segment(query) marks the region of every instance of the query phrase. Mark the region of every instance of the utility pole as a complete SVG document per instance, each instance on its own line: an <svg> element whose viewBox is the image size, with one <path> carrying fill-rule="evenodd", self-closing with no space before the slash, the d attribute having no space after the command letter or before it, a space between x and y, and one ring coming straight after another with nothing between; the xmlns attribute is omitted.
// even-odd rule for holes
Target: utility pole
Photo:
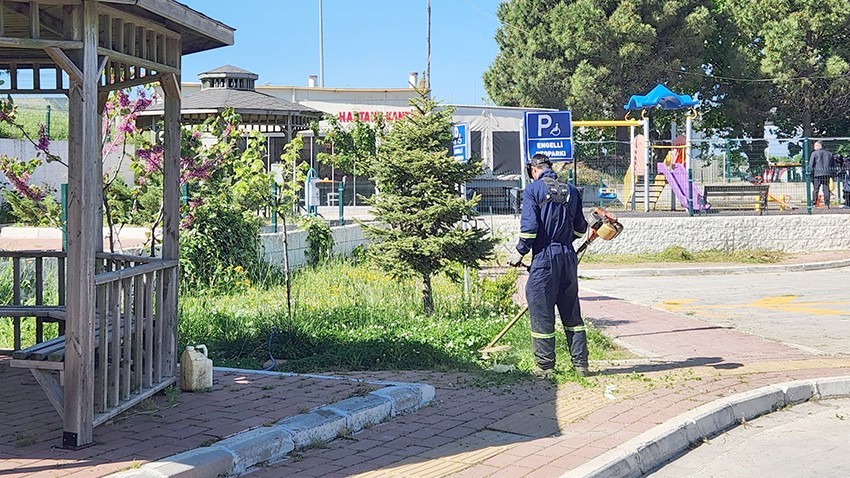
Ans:
<svg viewBox="0 0 850 478"><path fill-rule="evenodd" d="M320 65L319 74L319 86L324 88L325 84L324 77L323 45L323 0L318 0L318 8L319 30L319 61Z"/></svg>
<svg viewBox="0 0 850 478"><path fill-rule="evenodd" d="M427 50L426 71L425 78L426 90L430 95L431 85L431 0L427 0L427 38L426 36Z"/></svg>

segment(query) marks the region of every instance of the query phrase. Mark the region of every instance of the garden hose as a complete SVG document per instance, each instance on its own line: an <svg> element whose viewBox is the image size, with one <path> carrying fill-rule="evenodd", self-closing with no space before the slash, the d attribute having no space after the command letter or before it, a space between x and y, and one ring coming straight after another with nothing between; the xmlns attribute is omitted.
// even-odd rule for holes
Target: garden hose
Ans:
<svg viewBox="0 0 850 478"><path fill-rule="evenodd" d="M275 334L278 332L276 327L273 327L271 332L269 333L267 343L267 348L268 354L270 361L270 365L269 365L261 370L266 371L270 371L274 369L277 364L276 360L273 355L271 350L272 340Z"/></svg>

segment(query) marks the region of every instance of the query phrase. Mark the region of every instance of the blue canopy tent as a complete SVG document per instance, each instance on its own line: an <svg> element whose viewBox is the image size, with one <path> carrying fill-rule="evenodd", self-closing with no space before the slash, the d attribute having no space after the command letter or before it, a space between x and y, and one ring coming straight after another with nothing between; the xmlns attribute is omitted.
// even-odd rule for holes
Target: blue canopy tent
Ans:
<svg viewBox="0 0 850 478"><path fill-rule="evenodd" d="M699 101L694 99L689 95L680 95L673 92L662 84L659 84L646 95L632 95L628 103L623 107L628 111L642 110L657 107L666 110L676 110L695 107L699 105Z"/></svg>
<svg viewBox="0 0 850 478"><path fill-rule="evenodd" d="M700 102L689 95L675 93L662 84L658 84L647 95L632 95L624 108L628 111L644 111L659 107L664 110L671 110L690 109L698 106ZM688 174L687 198L682 197L681 199L686 199L689 215L693 215L694 207L694 188L692 179L691 160L692 115L688 113L686 120L686 142L685 155ZM644 126L644 135L646 139L647 150L646 152L644 201L645 205L645 210L649 210L649 203L648 188L651 152L651 144L649 140L649 116ZM701 211L704 207L700 200L701 196L697 190L696 195L700 203L698 207ZM684 191L684 187L679 189Z"/></svg>

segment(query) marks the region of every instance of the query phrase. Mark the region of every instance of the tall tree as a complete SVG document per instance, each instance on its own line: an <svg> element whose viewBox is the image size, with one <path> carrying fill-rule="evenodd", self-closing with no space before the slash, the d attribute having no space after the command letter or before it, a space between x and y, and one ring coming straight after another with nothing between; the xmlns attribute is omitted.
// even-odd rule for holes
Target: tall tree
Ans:
<svg viewBox="0 0 850 478"><path fill-rule="evenodd" d="M736 141L731 144L731 152L735 158L745 158L752 171L761 171L767 164L765 153L767 142L763 139L766 123L773 120L774 94L773 86L764 76L761 70L758 47L748 29L736 21L730 9L735 7L734 1L716 0L713 4L713 17L717 23L716 34L706 46L703 73L693 72L707 78L703 85L699 128L707 134L730 138L750 138L746 141Z"/></svg>
<svg viewBox="0 0 850 478"><path fill-rule="evenodd" d="M773 83L775 115L774 121L786 135L797 133L800 127L804 136L847 133L835 129L846 127L846 113L850 105L850 0L822 0L815 2L807 0L748 0L741 2L728 2L726 6L733 22L744 32L748 34L752 55L758 59L760 72Z"/></svg>
<svg viewBox="0 0 850 478"><path fill-rule="evenodd" d="M434 310L432 276L441 271L450 271L456 264L478 268L480 260L487 258L491 253L496 241L487 237L483 229L462 227L463 218L470 215L479 198L468 199L460 195L459 186L481 173L481 161L477 158L465 163L458 162L450 153L452 116L452 108L438 108L436 102L422 90L419 97L411 100L411 114L393 124L388 134L381 140L376 156L366 169L380 192L368 201L377 220L377 224L364 224L366 234L376 242L369 248L369 255L385 270L396 277L417 277L421 280L424 311L429 315Z"/></svg>
<svg viewBox="0 0 850 478"><path fill-rule="evenodd" d="M644 93L659 82L691 93L705 82L704 76L686 74L691 71L704 72L703 59L706 46L715 33L716 23L712 13L710 0L514 0L500 4L498 15L503 24L495 34L500 50L492 65L484 74L485 87L491 99L500 105L569 108L580 118L607 118L624 116L623 106L631 94Z"/></svg>

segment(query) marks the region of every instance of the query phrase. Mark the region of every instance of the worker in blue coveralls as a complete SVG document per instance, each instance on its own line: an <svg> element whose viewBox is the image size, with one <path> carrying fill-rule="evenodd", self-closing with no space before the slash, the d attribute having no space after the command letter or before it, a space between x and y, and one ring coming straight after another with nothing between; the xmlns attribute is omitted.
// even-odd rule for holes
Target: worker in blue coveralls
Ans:
<svg viewBox="0 0 850 478"><path fill-rule="evenodd" d="M580 191L574 185L559 181L549 158L542 154L535 154L527 165L527 173L534 180L525 190L523 195L520 234L516 250L507 261L512 266L520 266L525 255L532 251L532 257L526 289L526 297L530 313L533 348L537 366L534 374L548 378L554 374L555 362L555 318L554 309L556 305L565 330L573 366L579 375L589 376L586 328L581 316L578 294L577 256L572 242L586 234L588 225L582 210L582 199Z"/></svg>

